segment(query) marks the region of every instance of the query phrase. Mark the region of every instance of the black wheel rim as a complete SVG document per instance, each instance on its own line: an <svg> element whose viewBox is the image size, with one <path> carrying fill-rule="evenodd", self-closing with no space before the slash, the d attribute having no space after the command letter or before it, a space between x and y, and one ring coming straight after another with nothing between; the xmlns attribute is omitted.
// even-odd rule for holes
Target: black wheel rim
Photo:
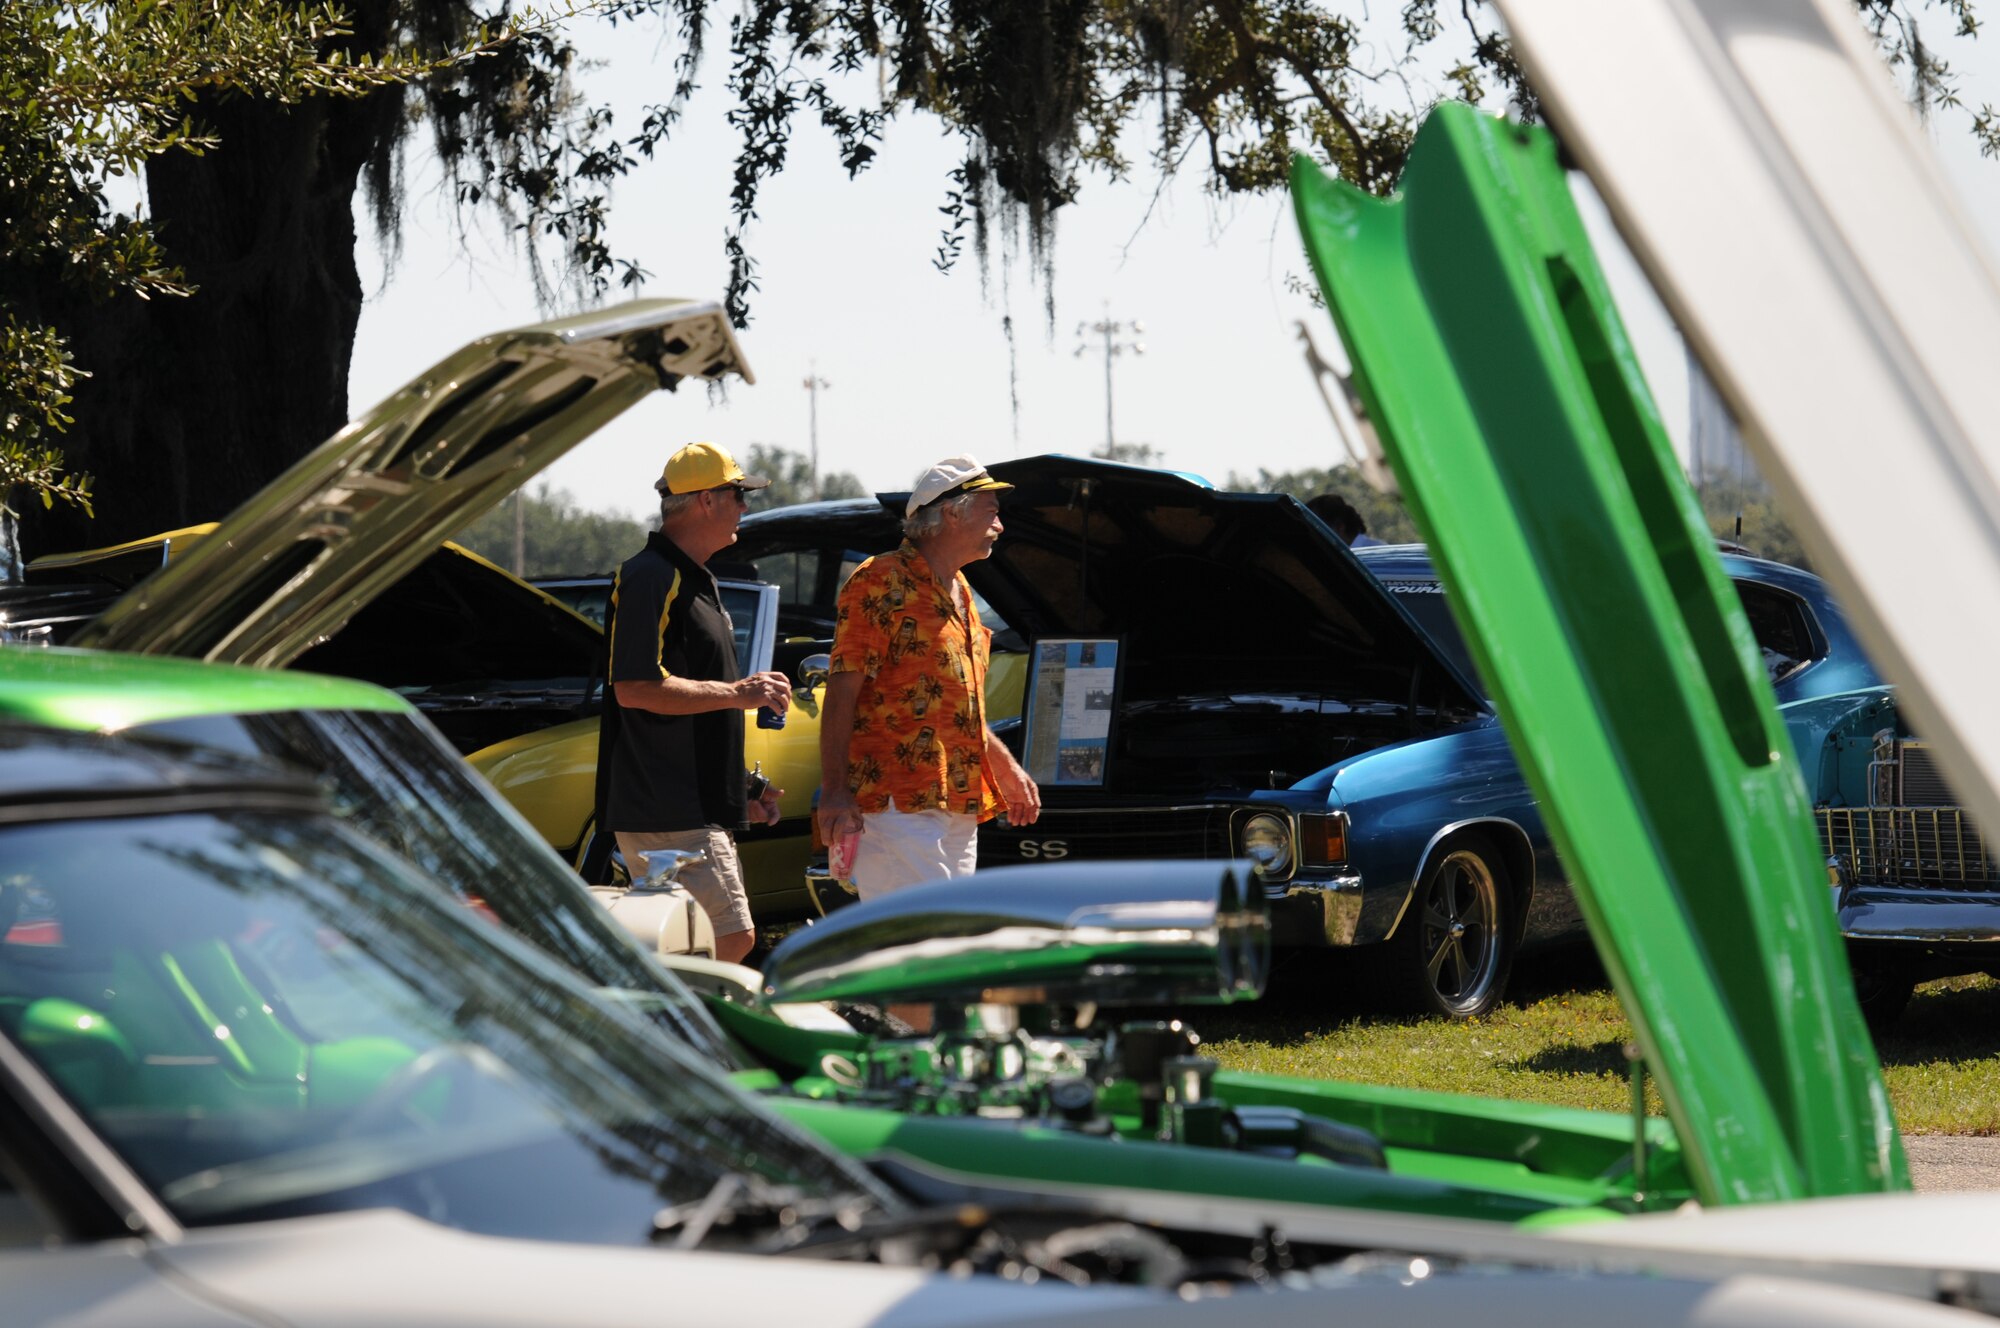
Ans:
<svg viewBox="0 0 2000 1328"><path fill-rule="evenodd" d="M1430 988L1441 1005L1456 1012L1480 1008L1490 997L1498 978L1500 900L1491 868L1477 853L1462 849L1451 852L1431 877L1431 885L1424 898L1421 922L1422 955Z"/></svg>

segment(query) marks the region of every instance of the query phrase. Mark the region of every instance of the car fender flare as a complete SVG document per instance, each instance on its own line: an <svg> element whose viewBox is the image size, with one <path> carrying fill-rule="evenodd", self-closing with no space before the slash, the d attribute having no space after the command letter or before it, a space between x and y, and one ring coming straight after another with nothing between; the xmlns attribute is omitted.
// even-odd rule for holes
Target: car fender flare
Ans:
<svg viewBox="0 0 2000 1328"><path fill-rule="evenodd" d="M1498 846L1509 877L1509 894L1514 905L1513 940L1520 941L1536 884L1533 847L1528 835L1519 824L1505 817L1476 817L1450 823L1436 830L1420 854L1416 868L1406 884L1397 913L1384 935L1385 940L1396 935L1416 892L1416 888L1453 840L1474 831L1488 833Z"/></svg>

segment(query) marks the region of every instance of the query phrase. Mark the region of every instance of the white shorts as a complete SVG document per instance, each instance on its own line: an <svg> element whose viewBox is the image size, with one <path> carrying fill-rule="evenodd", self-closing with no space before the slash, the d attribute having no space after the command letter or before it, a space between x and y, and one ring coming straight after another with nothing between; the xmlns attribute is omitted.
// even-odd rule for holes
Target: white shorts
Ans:
<svg viewBox="0 0 2000 1328"><path fill-rule="evenodd" d="M892 802L890 811L863 814L863 832L858 838L851 881L864 901L915 884L970 875L976 867L978 821L974 816L937 810L906 812L894 810Z"/></svg>

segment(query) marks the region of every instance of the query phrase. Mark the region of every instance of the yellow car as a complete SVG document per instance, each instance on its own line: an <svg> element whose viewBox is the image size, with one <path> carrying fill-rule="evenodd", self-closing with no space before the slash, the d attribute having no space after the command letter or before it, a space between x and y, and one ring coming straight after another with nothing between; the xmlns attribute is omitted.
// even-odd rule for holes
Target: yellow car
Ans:
<svg viewBox="0 0 2000 1328"><path fill-rule="evenodd" d="M397 582L374 594L338 629L295 653L297 668L357 678L392 688L420 709L462 753L594 713L602 687L602 631L555 597L525 583L473 552L447 540ZM154 571L174 563L206 539L217 525L205 523L104 548L40 556L28 565L24 613L0 614L0 638L57 645Z"/></svg>
<svg viewBox="0 0 2000 1328"><path fill-rule="evenodd" d="M401 580L381 591L336 633L298 654L297 667L389 685L416 705L560 853L596 885L614 879L608 842L592 835L599 714L603 693L602 600L609 578L575 578L530 585L462 546L446 542ZM815 853L810 816L819 780L817 696L813 659L831 646L831 593L822 616L810 606L780 604L783 587L745 577L724 577L721 584L746 670L782 669L798 683L797 701L783 730L761 730L745 712L745 757L783 789L780 823L744 829L739 840L755 919L761 924L793 921L816 912L805 882ZM142 579L193 549L216 528L206 523L104 548L43 556L28 569L36 608L34 619L0 625L6 635L57 643ZM996 652L989 688L989 713L1003 719L1019 714L1023 656ZM787 524L808 509L786 509Z"/></svg>

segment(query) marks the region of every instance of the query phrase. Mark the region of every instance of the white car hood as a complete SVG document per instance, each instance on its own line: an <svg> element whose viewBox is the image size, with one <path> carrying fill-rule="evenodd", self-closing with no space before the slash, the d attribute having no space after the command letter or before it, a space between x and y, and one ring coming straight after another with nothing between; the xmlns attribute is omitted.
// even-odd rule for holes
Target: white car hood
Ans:
<svg viewBox="0 0 2000 1328"><path fill-rule="evenodd" d="M1016 1282L843 1263L504 1240L443 1229L401 1212L380 1211L197 1231L149 1256L183 1292L252 1319L273 1316L296 1328L346 1328L350 1325L464 1325L468 1328L626 1328L647 1323L692 1328L1238 1328L1404 1328L1408 1324L1478 1323L1487 1328L1543 1328L1552 1323L1598 1322L1612 1312L1626 1328L1741 1328L1778 1323L1811 1323L1823 1328L1948 1328L1991 1320L1868 1285L1839 1286L1757 1271L1679 1273L1618 1254L1569 1258L1555 1239L1546 1266L1507 1269L1491 1265L1440 1275L1423 1258L1367 1261L1316 1286L1182 1300L1148 1289ZM1605 1224L1589 1234L1661 1224Z"/></svg>
<svg viewBox="0 0 2000 1328"><path fill-rule="evenodd" d="M1160 1308L1174 1302L1161 1292L1016 1283L855 1264L642 1248L627 1249L493 1238L442 1228L400 1211L382 1210L193 1231L153 1257L214 1297L280 1316L295 1328L388 1323L627 1328L643 1323L760 1328L962 1328L980 1321L1026 1322L1049 1316L1109 1311L1124 1303Z"/></svg>

